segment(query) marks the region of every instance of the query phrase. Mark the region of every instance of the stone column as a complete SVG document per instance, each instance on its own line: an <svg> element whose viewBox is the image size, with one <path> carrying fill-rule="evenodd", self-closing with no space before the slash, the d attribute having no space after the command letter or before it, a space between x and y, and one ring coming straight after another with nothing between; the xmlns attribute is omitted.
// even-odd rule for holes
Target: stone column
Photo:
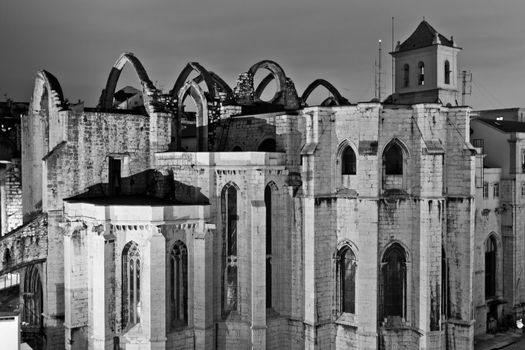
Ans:
<svg viewBox="0 0 525 350"><path fill-rule="evenodd" d="M153 234L150 240L149 255L149 275L150 282L149 289L149 309L143 302L142 313L149 312L150 317L150 334L151 350L164 350L166 347L166 307L166 275L165 238L157 227L153 227Z"/></svg>
<svg viewBox="0 0 525 350"><path fill-rule="evenodd" d="M194 281L193 292L193 320L195 336L195 349L207 349L214 348L213 307L213 262L211 258L213 255L212 247L213 249L212 235L216 225L206 224L197 229L194 235L193 268Z"/></svg>
<svg viewBox="0 0 525 350"><path fill-rule="evenodd" d="M259 200L251 202L251 236L252 240L251 245L251 272L252 276L251 281L251 312L252 318L251 322L252 340L252 349L266 349L266 255L266 209L264 201Z"/></svg>
<svg viewBox="0 0 525 350"><path fill-rule="evenodd" d="M106 326L106 311L105 279L105 267L106 263L105 250L105 239L103 233L103 225L88 228L87 237L88 242L87 246L88 252L88 292L90 296L89 303L92 319L88 321L92 328L92 334L89 340L90 348L94 350L105 350Z"/></svg>
<svg viewBox="0 0 525 350"><path fill-rule="evenodd" d="M304 299L305 303L304 308L304 313L305 349L315 349L316 339L316 324L317 320L316 305L315 270L315 222L314 218L315 212L314 197L305 197L304 200L304 281Z"/></svg>

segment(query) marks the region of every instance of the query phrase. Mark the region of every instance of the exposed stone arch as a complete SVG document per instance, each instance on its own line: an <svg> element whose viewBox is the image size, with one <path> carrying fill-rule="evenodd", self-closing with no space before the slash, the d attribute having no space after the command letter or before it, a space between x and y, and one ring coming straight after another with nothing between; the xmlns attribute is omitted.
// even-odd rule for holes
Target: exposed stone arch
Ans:
<svg viewBox="0 0 525 350"><path fill-rule="evenodd" d="M213 72L209 70L209 74L213 80L214 86L215 91L216 89L216 93L220 93L218 92L221 91L225 94L224 98L227 100L232 98L233 94L233 92L230 86L219 76ZM204 78L202 74L201 74L192 80L198 84L200 84L204 79Z"/></svg>
<svg viewBox="0 0 525 350"><path fill-rule="evenodd" d="M218 91L214 82L220 79L225 85L227 85L217 76L214 77L219 78L214 80L213 75L197 62L189 62L182 71L179 75L175 83L173 88L170 93L174 97L180 96L179 92L183 87L187 80L189 75L194 71L198 73L203 79L208 90L208 93L212 95L212 97L218 97ZM197 83L201 82L197 79Z"/></svg>
<svg viewBox="0 0 525 350"><path fill-rule="evenodd" d="M205 92L201 89L199 85L193 81L188 81L179 91L177 98L178 104L177 110L178 112L177 124L182 120L183 107L185 99L189 96L193 99L197 107L196 123L195 125L196 129L197 147L196 151L208 151L208 126L209 122L208 113L208 99ZM182 137L181 128L179 127L177 131L177 137L179 141Z"/></svg>
<svg viewBox="0 0 525 350"><path fill-rule="evenodd" d="M340 94L338 90L329 82L323 79L317 79L309 84L303 93L301 97L302 102L305 104L307 103L307 100L311 93L317 88L321 86L323 87L331 93L333 97L333 101L334 101L336 105L340 106L341 105L347 105L351 103ZM322 103L323 105L326 100Z"/></svg>
<svg viewBox="0 0 525 350"><path fill-rule="evenodd" d="M62 88L56 77L50 73L44 70L37 71L33 93L31 106L30 110L34 113L38 113L43 110L41 109L59 111L67 108L64 100Z"/></svg>
<svg viewBox="0 0 525 350"><path fill-rule="evenodd" d="M273 61L269 60L263 60L253 65L247 72L253 77L259 69L267 69L270 73L261 82L258 87L255 88L255 96L256 100L260 100L261 95L269 83L273 80L275 80L277 84L276 92L272 98L267 102L272 103L277 103L281 100L286 88L286 76L284 71L280 65Z"/></svg>
<svg viewBox="0 0 525 350"><path fill-rule="evenodd" d="M117 84L122 70L127 63L131 64L137 74L142 86L144 101L147 102L147 97L153 94L156 90L140 60L132 53L122 53L113 66L108 77L105 89L103 91L99 103L100 108L103 110L108 110L112 109L114 96Z"/></svg>

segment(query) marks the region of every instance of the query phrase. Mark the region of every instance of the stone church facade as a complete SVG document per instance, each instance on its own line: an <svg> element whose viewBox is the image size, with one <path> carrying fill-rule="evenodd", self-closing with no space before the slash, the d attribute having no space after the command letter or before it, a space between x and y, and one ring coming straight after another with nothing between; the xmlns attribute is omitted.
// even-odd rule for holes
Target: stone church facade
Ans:
<svg viewBox="0 0 525 350"><path fill-rule="evenodd" d="M38 72L29 111L21 123L22 225L0 238L0 273L20 271L20 297L23 335L37 348L100 349L473 349L474 335L487 332L490 311L497 321L518 315L523 299L523 287L509 292L506 286L524 274L517 266L495 284L493 294L503 297L487 300L475 293L486 286L487 265L502 272L509 263L501 252L516 246L514 239L501 239L500 209L480 213L478 197L484 186L478 177L498 172L483 169L482 149L471 144L471 107L456 105L458 47L423 20L414 33L392 53L396 62L396 91L385 101L350 103L327 81L317 79L299 96L292 81L275 61L261 61L240 75L233 90L217 75L193 61L187 65L168 94L156 89L137 57L123 53L114 65L96 109L66 102L58 80L47 71ZM120 72L127 63L135 69L141 83L144 106L133 110L115 110L113 100ZM308 106L310 93L321 86L332 94L319 106ZM278 90L268 101L261 100L262 93L273 79ZM263 68L270 74L254 87L254 74ZM186 107L186 101L195 102L195 112ZM481 232L495 232L488 242ZM481 248L496 253L484 257Z"/></svg>

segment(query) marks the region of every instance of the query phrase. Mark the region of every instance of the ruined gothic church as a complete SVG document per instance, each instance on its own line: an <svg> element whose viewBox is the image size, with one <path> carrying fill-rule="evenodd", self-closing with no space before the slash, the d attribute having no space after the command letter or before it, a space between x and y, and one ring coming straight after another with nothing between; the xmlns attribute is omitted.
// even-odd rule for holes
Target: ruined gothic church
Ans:
<svg viewBox="0 0 525 350"><path fill-rule="evenodd" d="M524 122L520 109L502 121L497 112L489 112L474 121L471 107L458 105L457 56L461 49L423 20L414 32L392 52L395 62L395 92L384 101L349 102L328 81L317 79L299 96L292 80L275 61L260 61L239 76L234 88L196 62L189 62L167 94L155 87L138 58L129 52L121 55L113 67L96 108L66 102L57 77L46 71L38 71L28 113L21 118L19 146L11 142L11 153L3 151L0 173L1 204L0 275L19 273L16 311L21 316L22 339L36 349L473 349L474 337L521 316L525 304L524 235L525 222L521 222L525 192L520 141L507 143ZM138 95L131 89L115 94L119 76L126 63L134 68L142 85ZM507 144L506 161L484 149L483 139ZM318 106L308 105L309 96L316 88L326 88L332 95ZM272 80L277 86L275 95L264 102L261 95ZM270 74L254 87L254 75L262 68ZM194 112L185 107L187 101L195 103Z"/></svg>

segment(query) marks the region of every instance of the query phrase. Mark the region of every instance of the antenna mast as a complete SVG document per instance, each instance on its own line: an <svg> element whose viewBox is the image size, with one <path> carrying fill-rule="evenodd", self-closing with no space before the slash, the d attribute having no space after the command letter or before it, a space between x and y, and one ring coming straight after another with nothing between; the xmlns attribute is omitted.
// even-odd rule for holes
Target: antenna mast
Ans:
<svg viewBox="0 0 525 350"><path fill-rule="evenodd" d="M382 43L381 39L379 39L378 46L378 62L377 83L377 97L379 101L380 102L381 102L382 94L382 48Z"/></svg>
<svg viewBox="0 0 525 350"><path fill-rule="evenodd" d="M472 93L472 84L471 86L472 80L472 75L471 71L462 70L462 89L461 93L462 97L461 102L462 100L462 106L466 106L466 95L471 95Z"/></svg>
<svg viewBox="0 0 525 350"><path fill-rule="evenodd" d="M392 54L391 65L391 71L392 75L391 84L391 92L393 95L395 88L395 68L394 57ZM392 34L391 43L391 52L394 52L394 17L392 17L392 31L391 36Z"/></svg>

